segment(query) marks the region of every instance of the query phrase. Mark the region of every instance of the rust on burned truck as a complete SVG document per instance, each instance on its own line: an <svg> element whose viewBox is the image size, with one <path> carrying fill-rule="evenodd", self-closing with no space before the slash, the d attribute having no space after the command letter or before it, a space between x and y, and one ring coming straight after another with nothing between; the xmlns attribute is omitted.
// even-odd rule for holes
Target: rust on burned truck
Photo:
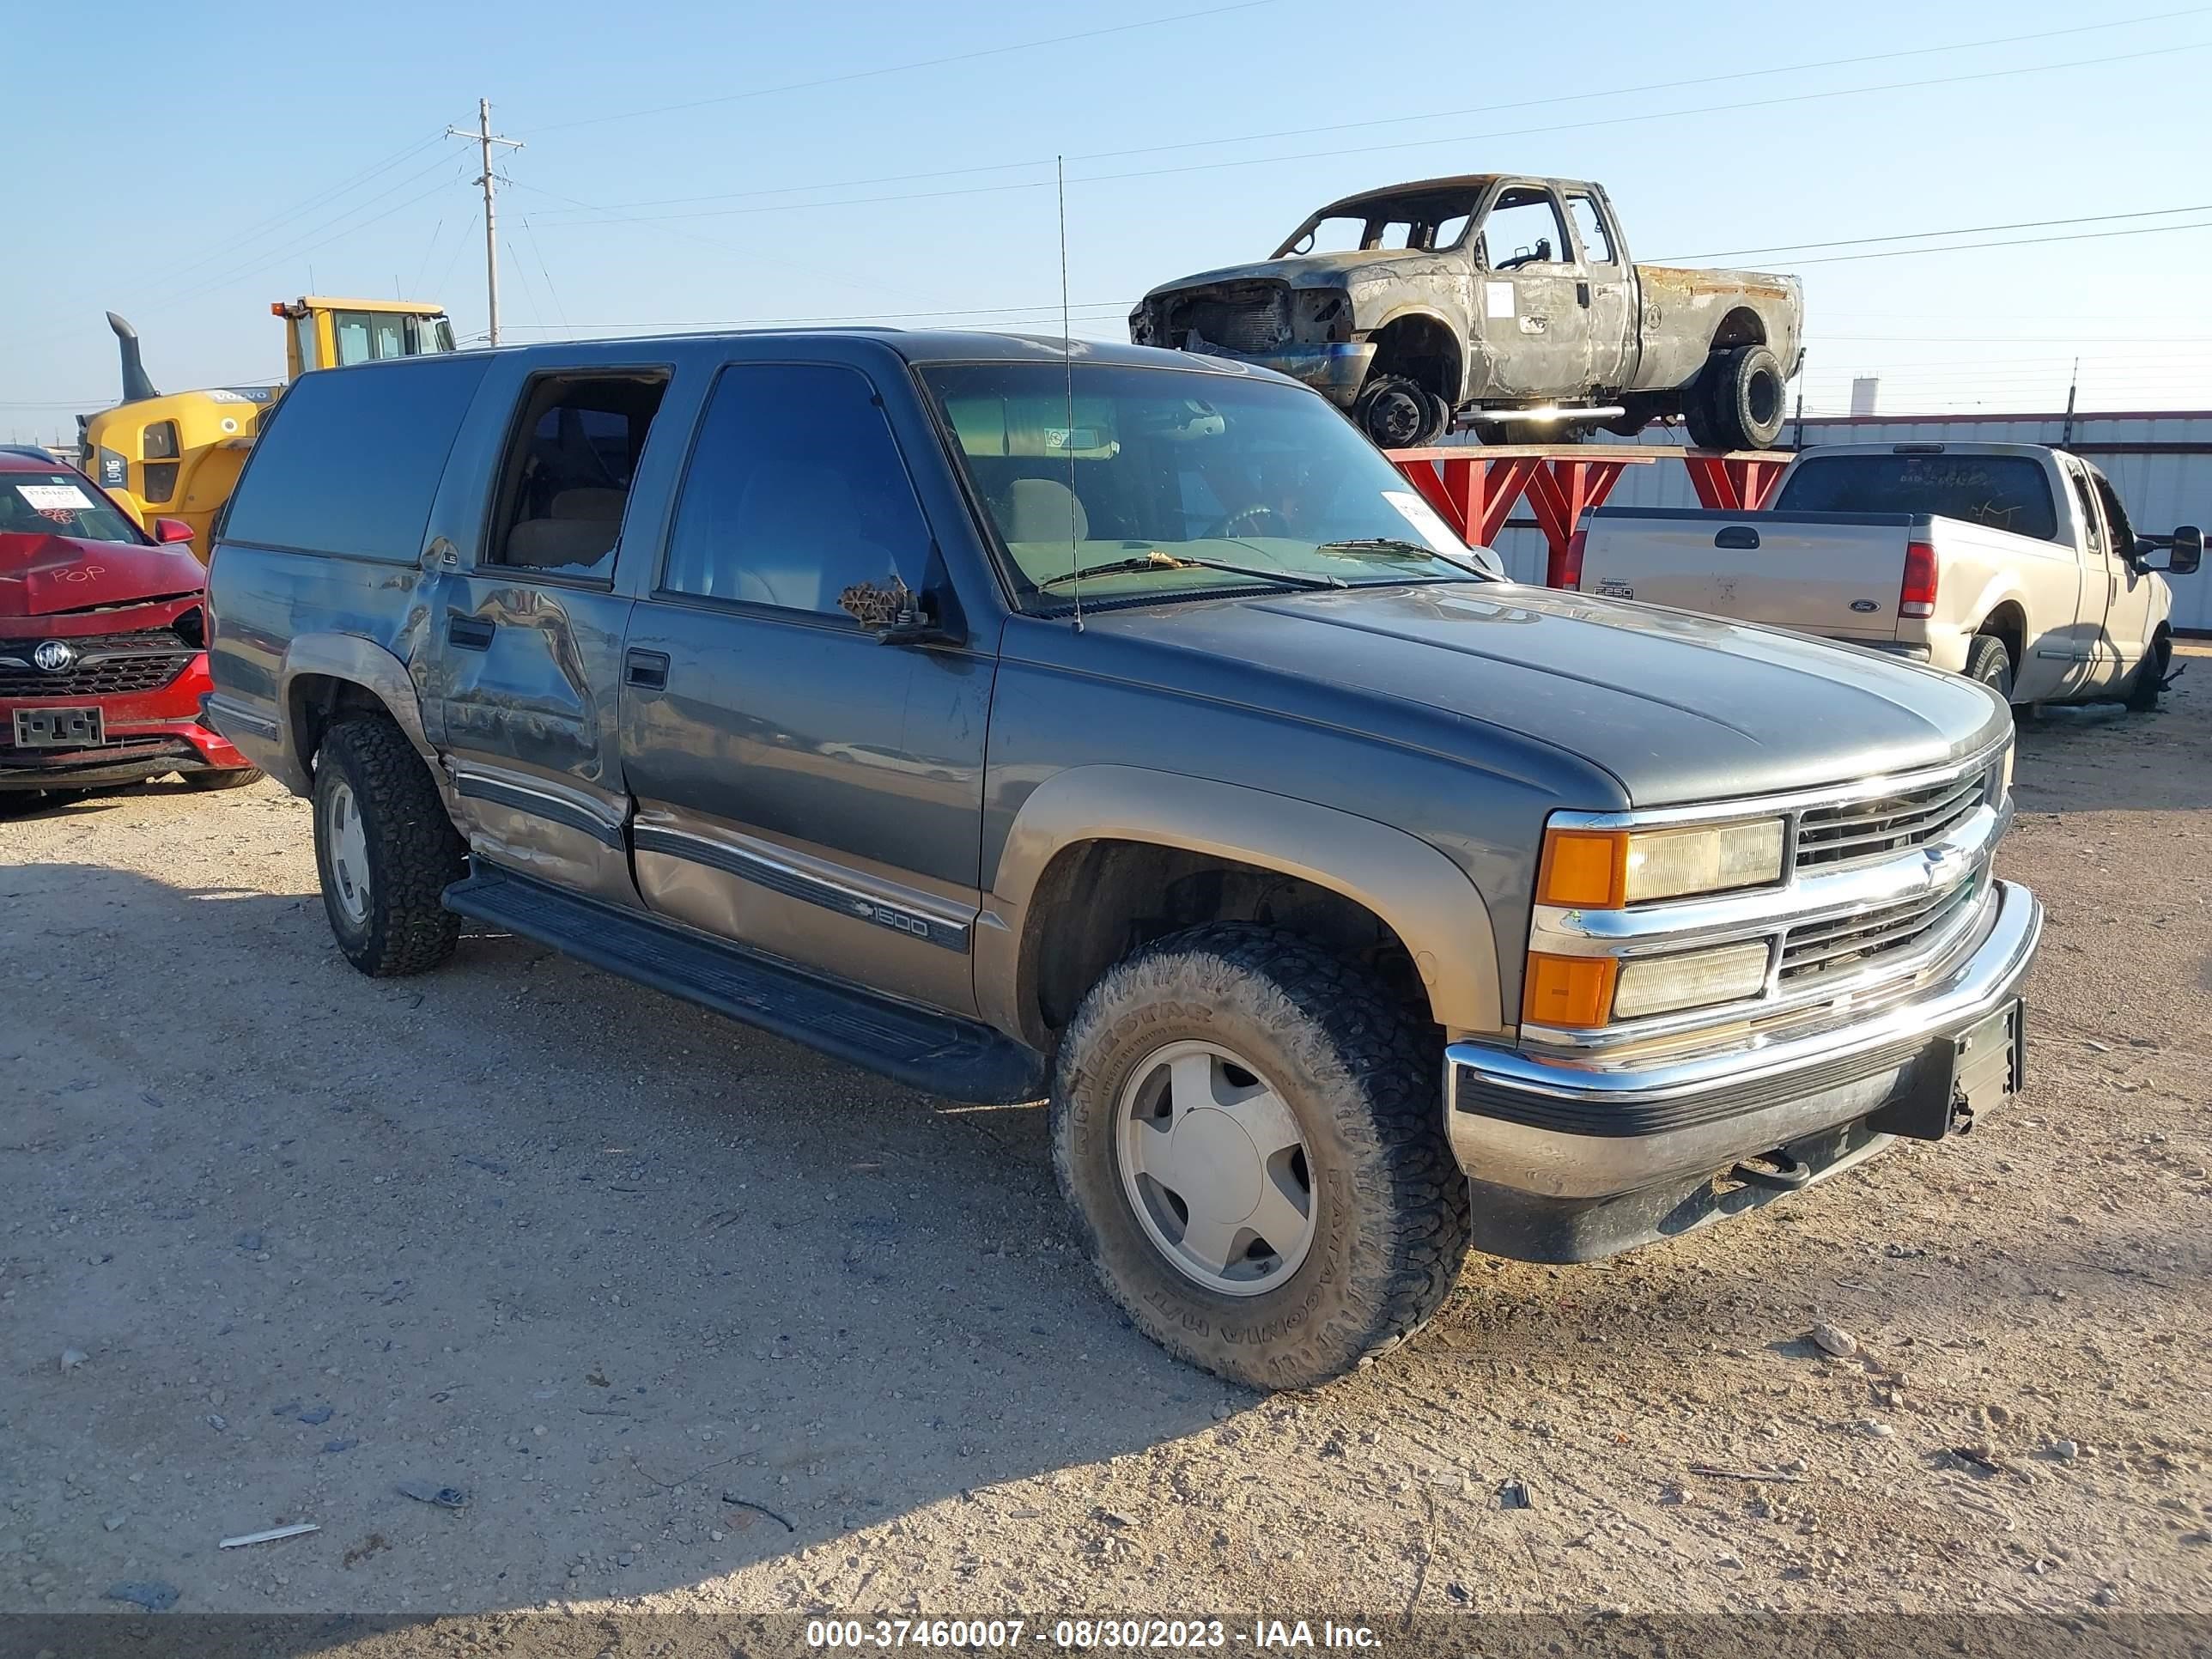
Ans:
<svg viewBox="0 0 2212 1659"><path fill-rule="evenodd" d="M1633 264L1608 198L1594 182L1473 173L1392 186L1334 202L1311 214L1267 260L1188 276L1152 289L1130 317L1133 341L1254 362L1291 375L1324 392L1381 445L1396 447L1427 443L1467 416L1486 434L1533 439L1595 425L1629 436L1655 421L1682 419L1700 447L1746 450L1771 445L1784 419L1784 387L1802 363L1802 295L1796 278L1761 273Z"/></svg>

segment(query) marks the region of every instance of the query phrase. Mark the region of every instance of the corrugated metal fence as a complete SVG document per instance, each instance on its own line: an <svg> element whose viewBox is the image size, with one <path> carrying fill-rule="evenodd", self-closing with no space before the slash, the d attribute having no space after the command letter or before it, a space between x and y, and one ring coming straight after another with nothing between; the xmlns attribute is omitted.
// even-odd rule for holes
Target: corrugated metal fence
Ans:
<svg viewBox="0 0 2212 1659"><path fill-rule="evenodd" d="M2111 477L2139 533L2165 533L2186 522L2212 530L2212 411L2076 415L2069 447ZM2065 440L2067 417L2060 414L1815 417L1805 421L1802 442L1808 448L1825 442L1973 441L2059 444ZM1671 461L1628 468L1610 499L1609 505L1695 507L1698 504L1684 467ZM1541 581L1546 561L1544 541L1524 508L1518 509L1496 544L1510 573L1520 580ZM2212 563L2197 575L2174 579L2174 624L2179 629L2212 634ZM1686 441L1678 429L1650 428L1641 441L1678 447ZM1795 422L1784 428L1784 444L1798 440Z"/></svg>

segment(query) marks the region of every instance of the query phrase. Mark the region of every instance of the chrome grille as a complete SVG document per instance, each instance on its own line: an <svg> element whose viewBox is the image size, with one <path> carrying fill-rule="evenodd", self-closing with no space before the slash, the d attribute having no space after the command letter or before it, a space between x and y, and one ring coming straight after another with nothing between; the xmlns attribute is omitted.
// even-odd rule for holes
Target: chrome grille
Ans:
<svg viewBox="0 0 2212 1659"><path fill-rule="evenodd" d="M1800 989L1808 981L1833 975L1858 972L1886 958L1911 953L1970 908L1984 886L1978 877L1941 892L1923 895L1852 915L1802 925L1789 931L1783 950L1778 978L1784 986Z"/></svg>
<svg viewBox="0 0 2212 1659"><path fill-rule="evenodd" d="M198 649L167 628L119 634L0 639L0 697L47 700L91 697L149 691L168 684L187 668ZM77 653L77 661L61 672L48 672L33 666L30 659L38 644L46 637L57 637Z"/></svg>
<svg viewBox="0 0 2212 1659"><path fill-rule="evenodd" d="M1886 857L1937 840L1966 819L1987 798L1990 784L1987 769L1963 776L1850 804L1809 808L1799 818L1795 862L1799 872Z"/></svg>

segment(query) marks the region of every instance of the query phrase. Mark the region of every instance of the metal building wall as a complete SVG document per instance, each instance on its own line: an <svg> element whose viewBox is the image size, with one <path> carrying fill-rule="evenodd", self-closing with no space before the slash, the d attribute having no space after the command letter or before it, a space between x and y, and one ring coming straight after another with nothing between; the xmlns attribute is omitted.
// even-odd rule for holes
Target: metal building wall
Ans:
<svg viewBox="0 0 2212 1659"><path fill-rule="evenodd" d="M2113 481L2139 533L2165 533L2185 522L2212 530L2212 411L2076 415L2070 448L2092 461ZM1971 441L2059 444L2067 422L2063 414L1812 417L1804 422L1803 447L1824 443ZM1695 507L1698 504L1684 467L1670 460L1626 469L1608 504L1625 506ZM1547 560L1543 539L1523 507L1517 510L1497 544L1510 573L1519 580L1541 581ZM2173 579L2175 627L2196 632L2212 632L2212 565L2197 575ZM1678 428L1650 428L1639 442L1678 447L1686 441ZM1796 441L1795 422L1784 428L1784 443Z"/></svg>

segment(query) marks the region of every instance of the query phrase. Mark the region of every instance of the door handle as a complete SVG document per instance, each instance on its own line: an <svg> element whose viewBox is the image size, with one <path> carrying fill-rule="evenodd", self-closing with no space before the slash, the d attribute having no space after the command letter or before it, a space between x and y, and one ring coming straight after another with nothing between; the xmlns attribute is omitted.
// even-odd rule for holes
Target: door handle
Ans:
<svg viewBox="0 0 2212 1659"><path fill-rule="evenodd" d="M449 619L447 635L450 643L458 647L475 651L489 650L495 638L495 624L485 619L455 616Z"/></svg>
<svg viewBox="0 0 2212 1659"><path fill-rule="evenodd" d="M1714 538L1715 548L1747 550L1756 550L1760 546L1759 533L1755 528L1747 526L1731 526L1718 532Z"/></svg>
<svg viewBox="0 0 2212 1659"><path fill-rule="evenodd" d="M1578 281L1577 284L1577 301L1583 308L1588 309L1592 305L1591 286L1587 281Z"/></svg>
<svg viewBox="0 0 2212 1659"><path fill-rule="evenodd" d="M648 689L665 689L671 658L664 653L633 648L626 652L624 678L628 684Z"/></svg>

